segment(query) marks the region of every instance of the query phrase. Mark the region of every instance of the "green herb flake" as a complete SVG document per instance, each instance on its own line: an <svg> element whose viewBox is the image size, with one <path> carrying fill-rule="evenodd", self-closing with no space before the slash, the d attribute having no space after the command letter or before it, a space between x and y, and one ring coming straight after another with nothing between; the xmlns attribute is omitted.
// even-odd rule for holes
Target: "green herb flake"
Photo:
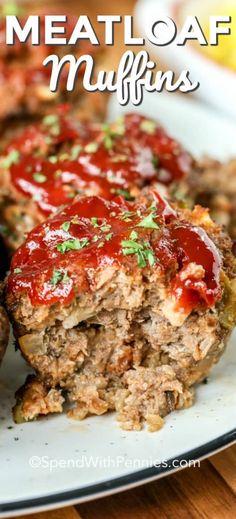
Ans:
<svg viewBox="0 0 236 519"><path fill-rule="evenodd" d="M88 238L84 238L80 240L78 239L73 239L67 240L61 243L56 246L58 252L60 252L64 254L65 252L73 250L80 250L89 245L89 242Z"/></svg>
<svg viewBox="0 0 236 519"><path fill-rule="evenodd" d="M126 190L119 188L114 188L110 191L114 194L116 194L125 198L125 200L130 201L134 200L134 198L130 193L128 190Z"/></svg>
<svg viewBox="0 0 236 519"><path fill-rule="evenodd" d="M100 239L99 235L94 235L92 239L92 242L96 242Z"/></svg>
<svg viewBox="0 0 236 519"><path fill-rule="evenodd" d="M133 216L134 216L134 212L128 211L124 211L121 215L121 219L124 221L129 222L131 221Z"/></svg>
<svg viewBox="0 0 236 519"><path fill-rule="evenodd" d="M133 230L130 235L130 239L136 241L138 239L138 235L136 231Z"/></svg>
<svg viewBox="0 0 236 519"><path fill-rule="evenodd" d="M111 229L111 225L107 224L102 224L100 228L102 232L105 232L110 230Z"/></svg>
<svg viewBox="0 0 236 519"><path fill-rule="evenodd" d="M98 150L99 144L96 142L90 142L92 143L88 143L84 148L84 151L87 153L94 153Z"/></svg>
<svg viewBox="0 0 236 519"><path fill-rule="evenodd" d="M53 156L50 156L48 160L49 160L49 162L53 164L57 163L57 159L58 160L56 156L55 155L51 155Z"/></svg>
<svg viewBox="0 0 236 519"><path fill-rule="evenodd" d="M48 115L44 117L42 123L43 121L43 124L47 126L51 126L55 124L59 124L58 123L59 120L57 115L51 114L49 115Z"/></svg>
<svg viewBox="0 0 236 519"><path fill-rule="evenodd" d="M53 272L52 276L50 280L50 284L54 286L56 286L60 283L62 282L66 282L69 280L69 276L68 276L67 272L62 271L58 269L54 269Z"/></svg>
<svg viewBox="0 0 236 519"><path fill-rule="evenodd" d="M45 183L47 181L47 177L44 175L40 173L34 173L33 176L33 180L34 178L35 182L42 184L40 183Z"/></svg>
<svg viewBox="0 0 236 519"><path fill-rule="evenodd" d="M125 133L125 128L124 119L125 118L121 117L112 125L112 132L114 136L123 136Z"/></svg>
<svg viewBox="0 0 236 519"><path fill-rule="evenodd" d="M13 274L18 274L22 273L22 269L20 268L15 268L13 272L15 273Z"/></svg>
<svg viewBox="0 0 236 519"><path fill-rule="evenodd" d="M64 222L61 226L61 229L65 231L66 232L68 232L70 228L71 222L69 221Z"/></svg>
<svg viewBox="0 0 236 519"><path fill-rule="evenodd" d="M158 169L160 163L160 159L158 155L154 154L153 153L152 162L154 169Z"/></svg>
<svg viewBox="0 0 236 519"><path fill-rule="evenodd" d="M110 241L112 239L113 235L113 233L108 233L105 237L106 241Z"/></svg>
<svg viewBox="0 0 236 519"><path fill-rule="evenodd" d="M97 221L97 218L96 217L92 217L90 221L91 221L91 225L96 228L100 226L99 225Z"/></svg>
<svg viewBox="0 0 236 519"><path fill-rule="evenodd" d="M106 135L104 138L103 143L104 141L104 145L107 150L111 150L113 146L113 140L111 136L110 135Z"/></svg>
<svg viewBox="0 0 236 519"><path fill-rule="evenodd" d="M155 132L157 125L154 121L148 119L144 119L140 124L140 129L146 133L150 134L148 135L153 135Z"/></svg>
<svg viewBox="0 0 236 519"><path fill-rule="evenodd" d="M155 257L153 252L149 245L149 243L145 242L144 244L138 243L134 240L125 240L121 242L122 247L122 251L125 256L135 254L137 258L137 261L138 267L142 268L146 267L147 263L148 262L151 267L154 266L155 262ZM135 238L136 240L136 235Z"/></svg>
<svg viewBox="0 0 236 519"><path fill-rule="evenodd" d="M143 245L136 242L137 241L131 240L122 240L122 242L121 243L124 255L127 255L136 253L138 250L142 250L143 249Z"/></svg>
<svg viewBox="0 0 236 519"><path fill-rule="evenodd" d="M1 158L1 159L0 163L1 167L8 169L9 168L14 164L15 164L19 161L20 157L20 155L19 151L15 150L13 150L5 157Z"/></svg>
<svg viewBox="0 0 236 519"><path fill-rule="evenodd" d="M151 212L150 214L143 219L138 225L137 223L137 227L145 228L150 229L158 229L159 227L155 221L153 220L154 216Z"/></svg>
<svg viewBox="0 0 236 519"><path fill-rule="evenodd" d="M72 161L77 160L78 157L81 151L81 146L79 145L75 145L77 146L73 146L71 150L70 158Z"/></svg>

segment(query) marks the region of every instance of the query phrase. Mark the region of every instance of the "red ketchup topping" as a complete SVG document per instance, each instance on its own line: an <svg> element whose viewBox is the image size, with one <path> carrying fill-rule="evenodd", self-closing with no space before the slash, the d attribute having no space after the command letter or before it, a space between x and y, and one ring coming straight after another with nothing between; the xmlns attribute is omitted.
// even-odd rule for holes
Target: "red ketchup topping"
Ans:
<svg viewBox="0 0 236 519"><path fill-rule="evenodd" d="M140 198L138 202L129 202L120 197L110 201L97 197L86 197L77 199L72 205L32 231L24 244L13 257L8 284L8 293L27 292L33 305L50 305L56 303L69 304L80 291L89 290L87 274L89 269L102 269L112 265L125 267L134 273L135 269L157 268L170 280L167 288L176 299L176 307L189 312L200 303L211 308L222 296L220 280L221 259L215 246L204 230L179 219L176 212L154 191L149 199ZM201 276L196 278L194 273L185 271L192 261L200 265Z"/></svg>
<svg viewBox="0 0 236 519"><path fill-rule="evenodd" d="M191 168L192 160L188 153L182 150L178 143L166 135L165 131L153 121L137 114L128 114L122 120L110 125L85 124L81 125L72 121L62 108L58 113L44 118L41 124L29 128L13 141L8 148L6 154L16 150L19 156L10 167L11 179L16 189L26 196L33 197L38 209L46 216L62 205L70 202L72 198L78 194L99 195L109 200L118 194L122 195L129 199L133 188L139 188L157 181L168 184L185 176Z"/></svg>

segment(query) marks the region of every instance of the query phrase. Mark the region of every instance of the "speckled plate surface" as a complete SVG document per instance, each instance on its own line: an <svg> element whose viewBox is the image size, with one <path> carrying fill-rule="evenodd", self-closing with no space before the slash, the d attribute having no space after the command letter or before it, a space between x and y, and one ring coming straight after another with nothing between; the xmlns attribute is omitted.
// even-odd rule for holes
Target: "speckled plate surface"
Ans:
<svg viewBox="0 0 236 519"><path fill-rule="evenodd" d="M11 342L0 372L0 517L10 516L53 508L91 499L121 490L165 475L179 468L179 463L174 460L195 460L223 448L236 440L236 419L235 415L236 403L236 334L234 334L224 357L212 372L207 385L202 384L197 388L195 405L190 409L173 413L166 418L166 424L160 432L151 434L146 431L126 433L118 428L114 414L90 418L83 422L70 421L64 416L55 416L31 423L17 426L11 422L11 407L14 401L14 392L24 381L27 371L25 363L15 351ZM233 155L236 138L236 126L226 120L215 115L210 111L182 97L159 95L146 95L143 104L139 110L150 116L155 116L192 151L198 155L205 152L220 158L225 158ZM113 98L110 107L110 117L116 115L122 111Z"/></svg>

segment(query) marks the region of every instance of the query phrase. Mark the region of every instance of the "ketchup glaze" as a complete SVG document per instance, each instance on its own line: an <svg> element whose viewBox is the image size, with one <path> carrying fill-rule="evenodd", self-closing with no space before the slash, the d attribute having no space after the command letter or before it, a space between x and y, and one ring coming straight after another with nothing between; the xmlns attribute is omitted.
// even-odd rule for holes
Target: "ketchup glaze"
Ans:
<svg viewBox="0 0 236 519"><path fill-rule="evenodd" d="M37 227L29 234L25 244L21 246L13 258L8 283L8 294L27 293L33 305L69 304L78 293L90 289L87 273L91 269L103 269L113 265L133 273L138 269L158 269L168 281L167 288L176 300L176 308L190 311L200 303L211 308L222 296L220 280L221 266L221 259L217 248L204 230L184 220L180 220L179 216L157 192L153 191L146 197L141 197L134 202L126 201L121 196L109 201L98 197L89 197L79 198L64 210ZM201 268L200 276L186 270L192 262Z"/></svg>
<svg viewBox="0 0 236 519"><path fill-rule="evenodd" d="M38 210L46 216L50 214L62 205L69 203L78 194L99 195L109 200L118 195L123 195L126 199L131 199L137 188L157 182L168 185L185 177L191 169L192 161L190 155L155 122L137 114L129 114L114 123L101 125L89 123L80 124L68 115L68 107L62 106L54 114L44 117L41 123L27 128L22 134L11 142L5 153L5 163L16 152L17 157L9 167L11 180L15 188L25 196L33 198Z"/></svg>

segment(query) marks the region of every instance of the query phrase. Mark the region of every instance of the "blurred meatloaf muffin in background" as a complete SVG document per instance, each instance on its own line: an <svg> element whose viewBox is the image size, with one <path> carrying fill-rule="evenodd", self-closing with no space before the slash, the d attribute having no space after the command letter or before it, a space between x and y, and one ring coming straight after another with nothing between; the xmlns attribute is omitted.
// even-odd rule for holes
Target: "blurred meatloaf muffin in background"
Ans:
<svg viewBox="0 0 236 519"><path fill-rule="evenodd" d="M194 174L190 177L189 190L196 202L210 208L212 218L218 223L226 227L231 237L236 241L236 159L233 159L225 163L222 163L216 160L208 158L205 158L197 163Z"/></svg>
<svg viewBox="0 0 236 519"><path fill-rule="evenodd" d="M68 415L79 420L93 414L99 415L115 409L122 428L139 430L145 420L151 432L160 428L167 413L191 405L193 397L192 385L204 379L223 353L236 318L235 278L236 272L235 258L231 254L231 241L210 218L207 211L199 206L192 211L172 207L155 191L148 191L133 202L120 197L109 201L99 197L78 198L73 204L33 230L13 258L7 286L7 304L13 322L15 334L22 354L35 371L18 393L14 415L17 422L32 420L52 412L62 412L64 397L72 404Z"/></svg>
<svg viewBox="0 0 236 519"><path fill-rule="evenodd" d="M6 28L5 15L0 20L0 37L1 41L0 54L0 122L7 122L2 125L2 130L7 130L9 125L9 118L18 117L18 124L24 123L24 117L42 115L58 103L63 103L68 101L73 104L74 114L83 119L91 118L101 120L105 117L108 98L107 92L87 92L83 87L83 74L85 67L79 68L73 92L67 92L66 87L68 71L68 65L63 66L56 93L50 91L50 80L52 65L43 66L43 62L47 56L56 53L60 58L71 53L71 49L66 45L55 46L51 45L46 45L41 41L40 45L31 45L31 37L23 44L16 38L15 45L6 45ZM104 69L104 63L106 55L105 49L101 46L94 46L84 40L80 40L77 45L73 46L73 55L77 58L88 53L93 56L95 65L94 72L94 81L99 68ZM40 16L40 34L44 34L45 26L44 15L53 14L58 14L58 7L50 6L50 0L46 7L38 5L36 14ZM34 14L31 1L28 6L15 7L16 13L22 26L25 24L28 15ZM77 17L67 12L66 34L61 36L69 38L77 21ZM4 15L7 5L0 8ZM63 14L61 7L59 14ZM57 22L58 26L63 25Z"/></svg>
<svg viewBox="0 0 236 519"><path fill-rule="evenodd" d="M9 330L10 332L9 326L9 322L7 314L3 306L3 284L0 280L0 364L5 353L9 338Z"/></svg>
<svg viewBox="0 0 236 519"><path fill-rule="evenodd" d="M155 122L135 113L126 116L111 124L80 123L67 112L67 108L63 105L55 113L43 117L41 122L27 127L19 136L12 140L0 158L0 216L3 223L2 230L8 247L15 251L23 242L26 235L34 226L43 221L60 207L72 202L76 195L100 195L108 200L120 195L127 199L131 199L137 195L141 189L153 183L162 184L163 189L171 184L172 188L188 175L192 167L192 160L189 154Z"/></svg>

